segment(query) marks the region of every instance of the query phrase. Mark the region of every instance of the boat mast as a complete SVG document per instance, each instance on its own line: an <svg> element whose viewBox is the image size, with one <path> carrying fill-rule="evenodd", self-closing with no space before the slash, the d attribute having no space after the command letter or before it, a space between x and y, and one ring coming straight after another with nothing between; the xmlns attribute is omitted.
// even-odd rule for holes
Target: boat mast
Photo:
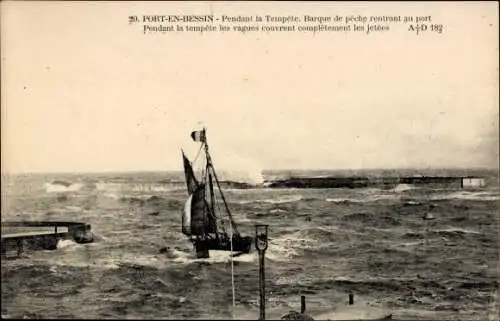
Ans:
<svg viewBox="0 0 500 321"><path fill-rule="evenodd" d="M234 232L233 234L239 235L239 234L236 223L234 221L227 203L223 193L216 173L214 167L208 150L208 146L206 136L206 132L205 135L205 142L204 140L207 163L207 173L209 168L211 168L211 171L215 179L224 204L229 217L231 222L232 228ZM212 185L211 186L211 192L213 192ZM211 175L210 178L211 180Z"/></svg>
<svg viewBox="0 0 500 321"><path fill-rule="evenodd" d="M217 227L217 217L215 213L215 197L213 187L212 175L209 170L210 169L208 160L207 158L206 170L208 178L209 185L210 199L210 204L206 204L209 208L209 215L211 215L212 219L211 225L216 235L216 239L219 239L219 233Z"/></svg>

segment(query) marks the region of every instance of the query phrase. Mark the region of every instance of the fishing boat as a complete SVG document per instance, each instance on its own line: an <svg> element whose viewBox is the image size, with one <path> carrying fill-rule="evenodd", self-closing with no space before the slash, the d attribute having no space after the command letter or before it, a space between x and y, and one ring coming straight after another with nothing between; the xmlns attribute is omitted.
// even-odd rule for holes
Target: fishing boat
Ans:
<svg viewBox="0 0 500 321"><path fill-rule="evenodd" d="M188 237L193 244L197 258L209 258L209 250L216 250L236 252L236 254L249 253L251 249L253 238L250 236L243 236L239 233L237 224L234 220L222 190L209 153L209 148L207 142L206 130L204 127L203 130L193 131L190 137L196 142L200 142L201 144L196 161L199 157L203 149L204 151L204 163L201 167L201 177L196 178L193 168L193 163L188 159L183 150L181 150L183 159L183 163L188 195L182 215L182 233ZM224 212L227 214L227 218L222 217ZM228 224L229 231L225 229Z"/></svg>

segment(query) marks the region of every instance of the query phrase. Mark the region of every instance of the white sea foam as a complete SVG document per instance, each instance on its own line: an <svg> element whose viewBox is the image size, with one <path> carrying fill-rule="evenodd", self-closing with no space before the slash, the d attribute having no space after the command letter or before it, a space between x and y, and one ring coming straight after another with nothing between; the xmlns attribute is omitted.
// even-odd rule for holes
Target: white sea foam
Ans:
<svg viewBox="0 0 500 321"><path fill-rule="evenodd" d="M458 192L445 193L441 194L431 197L432 200L438 200L457 199L465 200L488 201L496 201L500 199L500 195L496 192L486 191L456 191Z"/></svg>
<svg viewBox="0 0 500 321"><path fill-rule="evenodd" d="M58 250L59 249L68 248L76 246L78 246L78 244L72 240L60 240L57 245Z"/></svg>
<svg viewBox="0 0 500 321"><path fill-rule="evenodd" d="M50 211L47 212L47 214L67 214L72 213L73 216L75 213L88 212L88 211L78 206L64 206L66 207L61 207L51 208Z"/></svg>
<svg viewBox="0 0 500 321"><path fill-rule="evenodd" d="M297 202L303 199L302 195L297 194L295 195L286 195L275 198L267 199L260 199L246 200L236 201L236 203L241 204L259 203L280 204L288 203Z"/></svg>
<svg viewBox="0 0 500 321"><path fill-rule="evenodd" d="M356 198L349 197L347 198L327 198L324 200L328 202L341 203L360 203L375 202L381 200L392 200L399 199L398 195L389 194L387 195L360 195Z"/></svg>
<svg viewBox="0 0 500 321"><path fill-rule="evenodd" d="M102 182L102 181L95 184L97 190L99 191L108 192L104 195L112 195L118 192L129 192L152 193L165 193L175 191L185 190L184 184L176 183L168 184L144 183L124 183Z"/></svg>
<svg viewBox="0 0 500 321"><path fill-rule="evenodd" d="M242 194L249 195L251 194L276 193L276 189L274 188L263 188L259 186L260 187L250 188L225 188L222 185L224 192L228 192L236 194Z"/></svg>
<svg viewBox="0 0 500 321"><path fill-rule="evenodd" d="M72 192L79 191L83 186L83 184L79 183L75 183L68 185L57 184L49 183L45 183L44 185L44 189L45 189L47 193L55 193L68 192Z"/></svg>
<svg viewBox="0 0 500 321"><path fill-rule="evenodd" d="M262 200L262 202L270 203L273 204L277 204L288 203L297 202L303 199L303 196L301 195L295 194L297 195L289 195L280 197L276 199L270 199Z"/></svg>
<svg viewBox="0 0 500 321"><path fill-rule="evenodd" d="M415 189L415 187L411 185L407 184L398 184L396 187L391 190L391 191L396 192L402 192Z"/></svg>
<svg viewBox="0 0 500 321"><path fill-rule="evenodd" d="M351 198L326 198L325 200L326 202L341 203L348 203L346 202L353 203L362 203L362 201L360 200L355 199Z"/></svg>
<svg viewBox="0 0 500 321"><path fill-rule="evenodd" d="M405 247L413 247L418 246L418 247L424 244L425 242L425 240L418 240L420 241L407 242L403 242L399 244L400 246ZM399 246L396 246L396 248L399 248Z"/></svg>
<svg viewBox="0 0 500 321"><path fill-rule="evenodd" d="M115 193L105 193L104 196L112 199L116 199L117 200L121 198L121 196Z"/></svg>
<svg viewBox="0 0 500 321"><path fill-rule="evenodd" d="M169 192L174 191L185 190L184 186L167 185L157 184L135 184L131 186L131 190L135 192Z"/></svg>
<svg viewBox="0 0 500 321"><path fill-rule="evenodd" d="M68 211L75 212L79 212L84 210L81 207L77 206L67 206L64 208Z"/></svg>
<svg viewBox="0 0 500 321"><path fill-rule="evenodd" d="M126 253L117 257L111 257L98 260L92 263L92 265L108 269L117 269L124 266L136 265L141 266L150 267L159 269L164 268L168 265L167 263L161 255L139 255L132 253Z"/></svg>
<svg viewBox="0 0 500 321"><path fill-rule="evenodd" d="M301 247L302 244L309 242L306 240L297 240L293 238L280 238L269 241L269 247L266 253L266 258L273 261L287 262L292 256L298 255L297 249ZM210 250L209 252L210 258L196 258L195 253L191 251L190 252L180 251L175 249L166 255L166 257L177 263L187 264L195 262L218 263L231 263L231 251ZM258 253L255 251L251 251L250 253L237 255L232 258L234 262L254 262L258 260Z"/></svg>
<svg viewBox="0 0 500 321"><path fill-rule="evenodd" d="M267 257L272 260L277 261L287 261L291 258L300 254L300 251L306 249L313 248L318 245L317 241L302 235L301 231L296 232L292 233L269 240L269 247L267 251Z"/></svg>
<svg viewBox="0 0 500 321"><path fill-rule="evenodd" d="M254 171L248 170L238 170L222 171L220 177L221 175L221 180L245 183L253 185L259 185L263 183L264 179L262 174L260 170L256 169Z"/></svg>
<svg viewBox="0 0 500 321"><path fill-rule="evenodd" d="M236 214L238 216L235 216L235 212L234 214L233 212L233 216L238 223L241 223L254 222L254 220L247 217L247 216L240 214L241 213Z"/></svg>
<svg viewBox="0 0 500 321"><path fill-rule="evenodd" d="M450 228L444 229L439 230L439 232L457 232L471 234L480 234L480 232L475 230L461 228L457 228L451 227Z"/></svg>
<svg viewBox="0 0 500 321"><path fill-rule="evenodd" d="M209 258L196 258L194 252L187 252L179 251L174 249L170 256L174 256L173 261L179 263L187 264L195 262L220 263L226 263L231 262L231 252L229 251L209 250ZM255 252L250 252L252 253L238 255L232 258L234 262L251 262L255 261L257 257Z"/></svg>

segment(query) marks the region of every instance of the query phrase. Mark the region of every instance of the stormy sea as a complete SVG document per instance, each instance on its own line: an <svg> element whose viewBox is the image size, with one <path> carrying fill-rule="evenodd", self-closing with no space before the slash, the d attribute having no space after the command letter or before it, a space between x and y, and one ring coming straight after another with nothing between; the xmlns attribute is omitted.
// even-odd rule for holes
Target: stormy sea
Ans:
<svg viewBox="0 0 500 321"><path fill-rule="evenodd" d="M394 319L459 320L498 320L498 282L499 241L497 220L500 196L497 171L481 171L480 175L486 178L487 186L475 189L408 185L401 184L387 188L347 188L313 189L223 186L226 199L242 234L254 236L256 223L269 224L269 246L266 253L266 313L268 319L278 319L291 310L300 311L300 295L306 295L308 313L316 320L359 318L358 312L368 308L392 313ZM2 318L215 319L257 319L259 314L259 277L258 254L254 251L233 258L234 272L235 308L232 304L231 261L226 252L212 251L209 259L195 259L191 242L181 231L181 214L187 195L183 172L148 172L142 173L70 174L39 174L5 175L2 179L2 221L29 220L52 220L90 222L95 238L95 243L79 244L63 239L54 251L27 251L19 257L11 256L1 260ZM292 176L339 175L335 172L301 172L269 171L263 173L265 180L284 178ZM354 305L348 306L348 293L354 294ZM426 215L435 219L424 220Z"/></svg>

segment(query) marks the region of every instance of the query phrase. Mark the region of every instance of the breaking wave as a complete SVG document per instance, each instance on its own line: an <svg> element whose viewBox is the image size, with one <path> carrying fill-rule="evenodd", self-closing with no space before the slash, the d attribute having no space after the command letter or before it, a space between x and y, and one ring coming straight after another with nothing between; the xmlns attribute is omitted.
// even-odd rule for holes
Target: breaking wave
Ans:
<svg viewBox="0 0 500 321"><path fill-rule="evenodd" d="M52 181L52 182L44 184L44 189L45 189L47 193L51 193L70 192L75 192L80 190L83 186L83 184L79 183L71 183L63 181Z"/></svg>
<svg viewBox="0 0 500 321"><path fill-rule="evenodd" d="M253 185L262 184L264 181L264 177L262 171L262 166L256 161L246 156L238 155L228 152L226 155L226 162L221 162L217 167L219 168L218 173L220 181L229 181L252 184Z"/></svg>
<svg viewBox="0 0 500 321"><path fill-rule="evenodd" d="M326 198L325 201L328 202L332 202L341 204L356 203L363 203L374 202L382 200L393 200L398 199L401 197L397 195L361 195L356 198L352 197L342 198Z"/></svg>
<svg viewBox="0 0 500 321"><path fill-rule="evenodd" d="M222 180L232 182L236 182L242 184L259 185L264 183L264 178L260 170L256 170L252 172L244 170L233 170L229 171L221 171L220 174Z"/></svg>
<svg viewBox="0 0 500 321"><path fill-rule="evenodd" d="M78 213L86 212L88 211L83 208L78 206L66 206L62 207L55 207L46 212L48 215L59 214Z"/></svg>
<svg viewBox="0 0 500 321"><path fill-rule="evenodd" d="M175 184L169 183L171 184L137 184L132 187L132 191L137 192L167 192L179 190L185 190L184 184L181 186L177 185L179 184Z"/></svg>
<svg viewBox="0 0 500 321"><path fill-rule="evenodd" d="M271 260L280 261L287 261L292 258L301 254L301 251L316 248L318 244L318 240L310 237L307 232L301 231L297 231L269 240L269 247L266 254Z"/></svg>
<svg viewBox="0 0 500 321"><path fill-rule="evenodd" d="M406 191L415 189L417 187L407 184L398 184L396 187L391 190L391 191L396 192L404 192Z"/></svg>
<svg viewBox="0 0 500 321"><path fill-rule="evenodd" d="M196 262L200 262L212 264L219 263L231 263L231 252L227 251L210 250L210 258L196 258L193 252L186 252L174 249L171 254L166 257L172 257L174 262L184 264L188 264ZM251 253L234 256L232 258L233 262L253 262L257 260L257 256L256 252L251 252Z"/></svg>
<svg viewBox="0 0 500 321"><path fill-rule="evenodd" d="M125 191L136 192L168 192L180 190L185 190L185 182L154 183L146 183L142 184L138 183L125 183L103 182L99 182L94 184L98 191L111 192L121 192Z"/></svg>
<svg viewBox="0 0 500 321"><path fill-rule="evenodd" d="M432 200L445 200L456 199L460 200L483 201L496 201L500 200L500 196L497 192L491 191L456 191L458 192L446 193L442 194L431 197Z"/></svg>
<svg viewBox="0 0 500 321"><path fill-rule="evenodd" d="M364 201L351 198L326 198L325 201L327 202L331 202L340 204L357 203L361 203Z"/></svg>
<svg viewBox="0 0 500 321"><path fill-rule="evenodd" d="M301 254L301 251L308 249L314 248L318 245L318 241L307 236L304 232L299 231L275 238L269 240L269 247L266 253L266 258L272 261L281 262L287 262L292 258ZM224 251L210 250L210 258L197 259L192 251L187 252L177 249L173 249L168 251L165 256L174 262L183 264L187 264L195 262L216 263L229 263L231 260L230 252ZM258 254L255 250L247 254L243 254L233 257L233 262L255 262L258 258Z"/></svg>
<svg viewBox="0 0 500 321"><path fill-rule="evenodd" d="M78 245L77 243L72 240L60 240L57 245L57 248L60 249L73 247Z"/></svg>
<svg viewBox="0 0 500 321"><path fill-rule="evenodd" d="M298 194L294 195L282 196L281 197L268 199L261 199L247 200L235 201L235 203L242 204L258 203L279 204L290 203L297 202L303 200L303 196Z"/></svg>

